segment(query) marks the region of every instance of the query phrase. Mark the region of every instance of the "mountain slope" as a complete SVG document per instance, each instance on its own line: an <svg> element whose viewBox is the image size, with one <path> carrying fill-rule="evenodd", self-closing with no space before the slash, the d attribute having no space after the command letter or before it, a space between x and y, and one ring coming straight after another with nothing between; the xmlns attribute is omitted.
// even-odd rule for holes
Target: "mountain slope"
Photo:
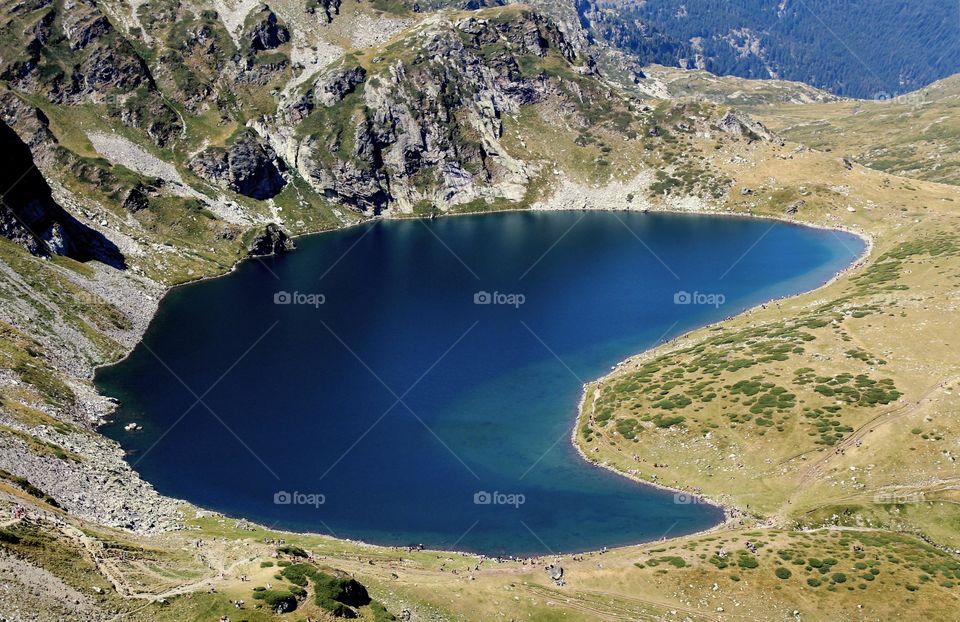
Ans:
<svg viewBox="0 0 960 622"><path fill-rule="evenodd" d="M898 0L867 1L809 0L648 0L641 2L614 0L583 0L579 8L585 24L602 40L638 56L643 64L654 63L707 70L715 74L758 79L776 78L802 82L845 96L873 99L905 93L960 71L960 40L957 36L960 10L954 3L927 1L909 3Z"/></svg>
<svg viewBox="0 0 960 622"><path fill-rule="evenodd" d="M751 109L753 113L792 139L816 148L828 148L866 166L908 177L958 185L960 178L960 76L953 76L906 95L875 102L845 102L825 103L813 106L782 106L773 111L759 107Z"/></svg>
<svg viewBox="0 0 960 622"><path fill-rule="evenodd" d="M650 74L666 85L660 97L637 98L608 81L591 58L597 51L557 5L462 8L381 0L180 1L26 0L0 7L0 135L11 163L2 175L10 205L0 238L0 511L12 517L0 526L0 607L9 618L94 620L329 619L332 611L377 620L603 619L724 619L734 611L746 619L890 619L905 612L931 619L948 617L960 569L943 543L957 543L952 497L954 384L925 396L929 378L958 363L948 337L956 310L956 188L872 171L838 157L844 130L825 132L818 150L791 143L727 103L748 104L774 120L795 101L812 107L850 104L797 84L716 80L705 74ZM749 374L782 373L780 356L749 324L795 321L830 296L829 323L816 326L815 344L791 358L877 375L880 354L895 388L922 406L876 428L877 445L821 462L819 435L843 434L873 411L871 403L817 423L782 422L791 442L767 448L782 433L752 424L734 428L726 417L667 429L640 432L662 475L737 504L736 518L715 533L592 554L514 561L438 552L376 547L319 536L284 533L217 515L160 495L131 469L118 446L95 430L113 408L92 386L93 367L125 355L142 335L165 291L174 284L225 273L246 256L291 249L288 235L332 229L378 217L403 218L495 209L610 208L771 216L826 226L848 226L875 236L876 251L859 270L823 290L764 311L725 322L690 337L733 335L710 347L771 349ZM590 434L612 466L645 475L630 458L639 448L609 425ZM751 471L729 470L729 454L705 449L701 431L734 443L749 439ZM932 498L923 505L871 504L866 494L904 487ZM782 467L764 461L803 443L820 469L796 459ZM542 568L553 561L566 567L562 588ZM908 442L914 459L907 471L895 450ZM807 477L794 491L783 489L802 469ZM952 101L945 87L930 107ZM718 477L701 483L702 470L707 464ZM618 397L643 401L633 386ZM799 511L775 507L786 495ZM909 333L906 347L888 337Z"/></svg>
<svg viewBox="0 0 960 622"><path fill-rule="evenodd" d="M590 54L549 17L522 6L417 14L402 6L381 9L367 3L343 3L330 17L291 3L239 5L222 13L174 0L152 0L135 8L90 1L44 0L5 8L0 29L5 35L0 62L0 137L14 161L3 177L10 206L4 213L0 278L8 291L0 308L2 364L0 395L6 411L21 407L44 415L9 419L10 443L0 457L0 469L27 480L72 513L110 525L149 529L171 522L171 507L150 494L93 427L112 409L90 386L93 366L114 360L137 339L155 309L157 294L166 286L225 272L244 256L289 250L289 234L320 231L372 218L531 207L555 200L583 208L591 187L611 185L637 209L667 205L706 206L723 198L731 184L708 159L719 147L775 140L763 127L723 107L702 103L642 102L625 95L598 73ZM109 471L123 472L130 485L103 486L117 503L93 504L82 483L106 454ZM68 420L70 432L48 431L32 422ZM48 459L53 446L86 458L80 461ZM307 49L329 53L326 63L308 63ZM376 17L387 31L374 37L366 28ZM135 519L116 511L117 504L135 508Z"/></svg>

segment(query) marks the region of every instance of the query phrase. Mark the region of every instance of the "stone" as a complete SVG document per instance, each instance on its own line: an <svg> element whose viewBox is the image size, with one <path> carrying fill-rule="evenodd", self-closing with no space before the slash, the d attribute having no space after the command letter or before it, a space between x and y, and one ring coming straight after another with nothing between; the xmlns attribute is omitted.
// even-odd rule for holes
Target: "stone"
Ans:
<svg viewBox="0 0 960 622"><path fill-rule="evenodd" d="M263 230L256 234L248 249L248 255L252 257L276 255L285 253L295 248L295 244L289 237L279 226L274 223L269 223Z"/></svg>
<svg viewBox="0 0 960 622"><path fill-rule="evenodd" d="M289 30L280 23L275 13L266 4L262 4L257 9L258 13L248 19L250 23L246 32L246 37L251 51L255 52L275 49L288 42L290 38Z"/></svg>
<svg viewBox="0 0 960 622"><path fill-rule="evenodd" d="M255 199L268 199L279 193L287 183L281 173L287 168L269 145L262 142L258 135L248 128L235 136L226 148L212 147L202 152L190 162L190 168L199 176L221 187Z"/></svg>

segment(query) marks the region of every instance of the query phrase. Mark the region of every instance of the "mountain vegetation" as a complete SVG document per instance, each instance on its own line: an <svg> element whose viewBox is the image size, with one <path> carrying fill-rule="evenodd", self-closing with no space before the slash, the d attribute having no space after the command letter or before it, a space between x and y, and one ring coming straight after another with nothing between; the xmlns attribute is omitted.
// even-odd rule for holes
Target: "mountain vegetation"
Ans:
<svg viewBox="0 0 960 622"><path fill-rule="evenodd" d="M644 60L751 76L801 79L842 94L898 93L942 76L956 62L955 7L925 3L795 2L580 4L581 25L574 5L539 0L528 5L390 0L222 0L19 0L0 7L0 197L0 562L2 614L10 619L133 620L366 620L951 619L960 598L957 453L960 357L954 343L960 273L955 79L938 82L910 97L854 103L801 83L752 80L658 66L633 83L618 83L601 37ZM199 508L156 492L97 429L115 408L91 383L95 367L123 357L140 339L170 286L227 272L244 258L295 250L292 237L380 218L420 218L497 209L652 209L759 216L859 232L873 243L859 264L822 289L703 328L628 361L587 386L573 440L587 458L631 478L710 498L728 508L728 521L710 532L600 552L497 561L463 553L372 546L325 536L287 533Z"/></svg>
<svg viewBox="0 0 960 622"><path fill-rule="evenodd" d="M737 0L577 0L582 19L598 38L636 56L642 63L704 69L718 75L732 75L754 79L776 78L802 82L845 96L866 99L882 99L909 92L960 71L960 9L955 4L925 0L916 3L899 0Z"/></svg>

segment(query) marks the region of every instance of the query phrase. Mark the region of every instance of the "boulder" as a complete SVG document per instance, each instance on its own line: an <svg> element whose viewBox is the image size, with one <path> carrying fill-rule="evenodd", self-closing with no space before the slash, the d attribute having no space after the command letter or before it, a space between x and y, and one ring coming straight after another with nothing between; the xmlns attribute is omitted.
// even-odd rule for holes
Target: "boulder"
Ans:
<svg viewBox="0 0 960 622"><path fill-rule="evenodd" d="M149 184L141 182L139 182L128 191L123 201L122 206L124 209L132 213L140 211L149 207L149 199L159 195L159 189L163 184L163 180L158 180Z"/></svg>
<svg viewBox="0 0 960 622"><path fill-rule="evenodd" d="M269 223L262 231L258 232L248 247L248 255L252 257L282 254L295 248L295 244L283 230L277 224Z"/></svg>
<svg viewBox="0 0 960 622"><path fill-rule="evenodd" d="M717 121L717 125L720 130L730 135L740 138L745 138L749 142L757 140L764 140L776 142L782 144L782 140L773 132L761 123L744 114L730 110Z"/></svg>
<svg viewBox="0 0 960 622"><path fill-rule="evenodd" d="M262 142L253 130L245 130L233 138L232 144L225 148L215 147L209 148L198 155L190 162L190 168L199 176L219 186L249 197L261 200L271 198L280 192L287 183L281 173L286 167L270 146Z"/></svg>
<svg viewBox="0 0 960 622"><path fill-rule="evenodd" d="M367 605L372 601L366 588L356 580L352 579L340 579L340 593L335 600L352 607L359 607Z"/></svg>
<svg viewBox="0 0 960 622"><path fill-rule="evenodd" d="M279 23L277 16L267 5L261 4L257 9L255 14L248 18L248 25L246 31L246 37L251 51L255 52L274 49L282 45L290 40L290 35L288 29Z"/></svg>
<svg viewBox="0 0 960 622"><path fill-rule="evenodd" d="M318 102L327 107L333 106L351 92L365 80L366 70L360 66L341 68L329 71L319 77L314 86L315 96Z"/></svg>
<svg viewBox="0 0 960 622"><path fill-rule="evenodd" d="M307 14L315 14L319 10L324 17L326 23L332 23L334 15L338 15L341 7L341 0L308 0L306 10Z"/></svg>

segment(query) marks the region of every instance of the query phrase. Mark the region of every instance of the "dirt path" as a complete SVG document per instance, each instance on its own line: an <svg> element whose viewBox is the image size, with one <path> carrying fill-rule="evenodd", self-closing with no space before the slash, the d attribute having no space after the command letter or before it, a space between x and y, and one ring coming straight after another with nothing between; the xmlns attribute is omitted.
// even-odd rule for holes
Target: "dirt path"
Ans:
<svg viewBox="0 0 960 622"><path fill-rule="evenodd" d="M221 571L214 567L208 561L207 566L211 572L203 577L160 592L140 592L126 580L123 571L106 555L106 549L102 542L88 535L76 527L57 518L34 511L23 518L5 521L1 526L9 526L24 520L30 520L39 524L44 524L54 529L83 550L102 576L111 584L118 594L128 598L154 601L204 589L208 589L218 580L217 575L221 572L226 576L250 560L244 558L236 560L228 566L221 565Z"/></svg>
<svg viewBox="0 0 960 622"><path fill-rule="evenodd" d="M804 469L800 475L799 482L793 493L785 502L785 506L789 506L798 494L804 491L807 484L821 477L829 465L838 457L843 455L847 449L854 447L870 433L888 424L911 414L928 403L933 395L960 380L960 376L951 376L937 383L922 394L915 400L886 411L879 414L852 432L849 436L838 443L828 452L821 456ZM798 454L780 464L784 464L806 454Z"/></svg>

